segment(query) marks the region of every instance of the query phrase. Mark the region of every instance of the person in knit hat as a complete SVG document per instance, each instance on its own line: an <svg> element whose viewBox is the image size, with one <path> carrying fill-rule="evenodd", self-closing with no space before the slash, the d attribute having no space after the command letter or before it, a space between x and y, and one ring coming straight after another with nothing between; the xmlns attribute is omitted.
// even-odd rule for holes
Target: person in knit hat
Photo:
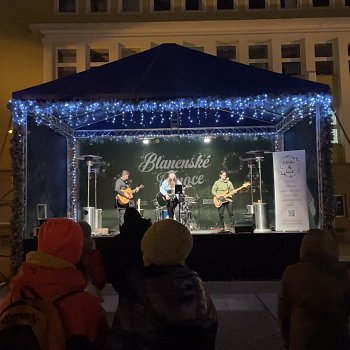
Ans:
<svg viewBox="0 0 350 350"><path fill-rule="evenodd" d="M151 264L158 265L184 265L185 261L192 249L193 245L193 239L188 229L183 225L174 220L166 219L155 223L147 230L141 242L141 250L143 254L143 259L146 266Z"/></svg>
<svg viewBox="0 0 350 350"><path fill-rule="evenodd" d="M38 236L38 251L75 264L78 262L81 256L83 245L83 236L81 228L73 221L68 219L52 219L45 222L40 228Z"/></svg>
<svg viewBox="0 0 350 350"><path fill-rule="evenodd" d="M72 220L64 218L57 218L46 221L40 228L38 235L38 249L27 254L26 259L10 283L10 291L0 306L0 312L6 308L10 303L21 298L21 290L26 287L31 288L41 299L50 299L59 295L65 295L54 302L60 315L65 334L67 340L77 335L85 337L91 343L97 345L106 335L108 331L108 325L104 311L96 297L84 291L86 284L86 280L82 272L77 269L76 265L81 256L83 245L83 235L80 226Z"/></svg>
<svg viewBox="0 0 350 350"><path fill-rule="evenodd" d="M191 349L214 350L218 322L215 307L198 274L186 266L185 262L193 247L193 239L188 229L183 225L171 219L167 219L155 223L148 228L142 239L141 244L144 266L133 273L128 280L129 294L120 300L112 326L112 333L108 343L107 349L128 349L187 350Z"/></svg>
<svg viewBox="0 0 350 350"><path fill-rule="evenodd" d="M282 337L286 348L290 350L340 350L350 349L348 329L348 317L350 313L350 281L346 269L338 262L339 254L336 241L329 231L318 229L311 229L304 235L300 251L300 262L290 266L284 271L278 301L278 316L280 321Z"/></svg>

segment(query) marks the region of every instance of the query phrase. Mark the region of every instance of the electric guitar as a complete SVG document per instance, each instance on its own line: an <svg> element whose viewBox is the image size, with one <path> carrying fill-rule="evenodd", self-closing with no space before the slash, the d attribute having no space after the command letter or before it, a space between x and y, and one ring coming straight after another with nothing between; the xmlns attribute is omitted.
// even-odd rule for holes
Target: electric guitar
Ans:
<svg viewBox="0 0 350 350"><path fill-rule="evenodd" d="M120 205L125 205L129 203L130 199L134 198L133 197L133 194L139 190L140 189L144 188L144 185L140 185L133 190L131 188L127 188L124 190L123 191L124 194L129 194L130 197L128 198L118 193L116 196L116 199Z"/></svg>
<svg viewBox="0 0 350 350"><path fill-rule="evenodd" d="M247 187L251 185L250 184L249 182L245 182L242 186L232 191L226 191L221 194L220 198L214 197L213 200L215 207L218 208L224 203L228 202L230 197L235 194L242 189Z"/></svg>

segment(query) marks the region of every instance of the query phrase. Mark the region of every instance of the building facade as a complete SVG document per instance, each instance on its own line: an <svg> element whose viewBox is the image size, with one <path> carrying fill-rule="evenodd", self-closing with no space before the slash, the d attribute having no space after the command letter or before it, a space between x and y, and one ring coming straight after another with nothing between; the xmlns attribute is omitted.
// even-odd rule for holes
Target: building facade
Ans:
<svg viewBox="0 0 350 350"><path fill-rule="evenodd" d="M0 110L2 151L1 156L1 178L10 187L10 174L9 137L7 132L10 116L6 106L14 91L86 70L148 49L165 42L175 43L227 59L269 70L327 84L331 87L334 111L334 169L339 205L344 210L339 210L336 225L339 230L350 229L350 221L346 212L346 197L350 197L350 186L347 182L350 158L350 146L348 136L350 132L350 0L47 0L39 5L34 0L26 1L14 0L9 4L0 3L0 42L2 49L1 62Z"/></svg>

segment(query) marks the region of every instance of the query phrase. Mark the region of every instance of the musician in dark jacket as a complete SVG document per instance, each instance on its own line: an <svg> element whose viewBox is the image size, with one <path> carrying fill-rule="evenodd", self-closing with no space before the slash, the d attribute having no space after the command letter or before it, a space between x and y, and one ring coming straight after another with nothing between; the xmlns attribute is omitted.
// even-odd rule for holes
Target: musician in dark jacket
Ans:
<svg viewBox="0 0 350 350"><path fill-rule="evenodd" d="M116 180L115 184L116 202L116 206L118 209L118 213L119 227L121 227L124 222L124 217L125 211L129 206L129 201L133 196L131 191L126 191L131 188L128 182L128 181L130 173L126 170L122 170L121 177ZM120 199L119 201L117 197L124 198L123 202L125 202L125 204L120 203ZM138 188L137 188L132 192L138 192Z"/></svg>
<svg viewBox="0 0 350 350"><path fill-rule="evenodd" d="M109 349L127 350L131 349L138 350L187 350L191 349L214 350L218 322L215 308L210 297L206 291L202 281L196 272L185 266L185 261L192 248L193 243L191 234L185 226L173 220L167 219L155 223L147 230L141 242L141 248L143 255L144 266L132 274L129 279L129 295L121 300L115 315L112 328L112 334L109 340Z"/></svg>

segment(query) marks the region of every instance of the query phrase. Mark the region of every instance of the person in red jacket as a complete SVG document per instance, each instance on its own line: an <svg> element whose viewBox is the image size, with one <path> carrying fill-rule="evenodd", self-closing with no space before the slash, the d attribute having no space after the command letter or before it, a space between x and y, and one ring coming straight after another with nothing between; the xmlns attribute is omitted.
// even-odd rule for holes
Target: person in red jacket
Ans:
<svg viewBox="0 0 350 350"><path fill-rule="evenodd" d="M21 266L17 274L10 283L10 291L0 306L0 312L12 302L21 298L21 289L27 286L43 299L64 294L68 294L54 302L61 317L65 335L67 340L75 336L83 337L96 346L104 339L108 332L108 325L104 311L96 297L84 291L87 283L83 273L75 267L82 254L83 242L83 235L80 226L73 221L65 218L49 219L41 226L38 236L38 250L28 253L25 261Z"/></svg>

